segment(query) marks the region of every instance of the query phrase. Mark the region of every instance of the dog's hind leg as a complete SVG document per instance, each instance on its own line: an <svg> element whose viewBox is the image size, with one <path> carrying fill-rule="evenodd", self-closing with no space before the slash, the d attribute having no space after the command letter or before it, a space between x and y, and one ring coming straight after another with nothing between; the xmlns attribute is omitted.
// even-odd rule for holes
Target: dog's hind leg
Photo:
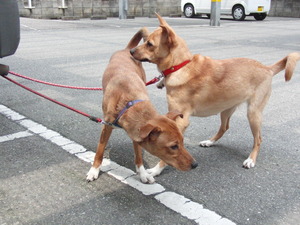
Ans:
<svg viewBox="0 0 300 225"><path fill-rule="evenodd" d="M248 110L247 114L251 130L254 138L254 142L252 151L249 156L243 163L243 167L246 168L251 168L255 166L256 161L258 154L260 150L260 146L262 142L261 134L262 114L264 108L270 96L271 92L271 88L268 88L266 93L262 99L261 100L257 99L251 100L248 103Z"/></svg>
<svg viewBox="0 0 300 225"><path fill-rule="evenodd" d="M237 107L238 106L235 106L233 107L222 112L221 112L220 116L221 120L221 125L219 129L219 130L215 136L208 140L202 141L198 144L202 147L209 147L213 145L216 141L220 139L229 128L229 124L230 118L235 111Z"/></svg>
<svg viewBox="0 0 300 225"><path fill-rule="evenodd" d="M243 163L243 167L246 168L251 168L255 166L256 160L257 157L260 149L261 141L262 143L261 132L261 122L262 118L261 112L248 112L248 118L252 133L254 138L254 142L252 151L249 156Z"/></svg>
<svg viewBox="0 0 300 225"><path fill-rule="evenodd" d="M140 177L140 178L143 183L154 183L155 181L155 180L152 175L147 172L144 167L143 162L142 149L140 145L136 142L133 142L134 149L135 155L135 160L136 170Z"/></svg>
<svg viewBox="0 0 300 225"><path fill-rule="evenodd" d="M92 166L87 174L87 176L86 180L89 181L89 182L97 179L99 175L100 169L100 167L102 163L104 151L112 132L113 127L106 125L104 125L101 133L100 140L98 144L97 151L95 156L94 161Z"/></svg>

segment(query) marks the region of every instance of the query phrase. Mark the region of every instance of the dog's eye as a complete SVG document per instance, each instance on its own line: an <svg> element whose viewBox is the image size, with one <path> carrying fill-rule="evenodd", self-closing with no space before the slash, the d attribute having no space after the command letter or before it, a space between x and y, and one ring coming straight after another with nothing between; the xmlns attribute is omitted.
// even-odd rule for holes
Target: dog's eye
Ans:
<svg viewBox="0 0 300 225"><path fill-rule="evenodd" d="M148 41L147 43L147 47L152 47L154 45L152 43Z"/></svg>
<svg viewBox="0 0 300 225"><path fill-rule="evenodd" d="M172 150L177 150L178 149L178 145L177 144L170 147Z"/></svg>

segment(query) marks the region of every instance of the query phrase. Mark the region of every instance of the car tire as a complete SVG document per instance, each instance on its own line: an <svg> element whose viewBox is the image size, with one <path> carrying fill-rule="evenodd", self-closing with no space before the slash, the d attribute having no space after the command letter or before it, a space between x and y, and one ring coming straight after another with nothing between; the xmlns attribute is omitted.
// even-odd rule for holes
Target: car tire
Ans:
<svg viewBox="0 0 300 225"><path fill-rule="evenodd" d="M184 16L188 18L190 18L194 17L195 12L194 9L193 5L191 4L187 4L186 6L185 4L184 11Z"/></svg>
<svg viewBox="0 0 300 225"><path fill-rule="evenodd" d="M259 21L261 21L265 19L267 15L266 13L256 13L258 14L253 14L254 18Z"/></svg>
<svg viewBox="0 0 300 225"><path fill-rule="evenodd" d="M238 6L234 6L232 12L233 19L239 21L243 21L245 18L246 17L244 7L240 5L236 5Z"/></svg>

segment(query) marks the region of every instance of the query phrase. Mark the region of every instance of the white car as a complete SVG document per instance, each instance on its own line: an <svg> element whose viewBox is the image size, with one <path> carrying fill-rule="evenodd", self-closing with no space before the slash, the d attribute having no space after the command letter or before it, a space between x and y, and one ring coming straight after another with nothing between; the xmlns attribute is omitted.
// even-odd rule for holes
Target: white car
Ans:
<svg viewBox="0 0 300 225"><path fill-rule="evenodd" d="M244 20L246 16L253 16L257 20L264 20L269 13L271 4L271 0L221 0L221 14L226 15L232 15L234 19L240 21ZM186 17L190 18L198 14L206 14L209 18L210 16L211 4L211 0L181 0L181 9L183 13Z"/></svg>

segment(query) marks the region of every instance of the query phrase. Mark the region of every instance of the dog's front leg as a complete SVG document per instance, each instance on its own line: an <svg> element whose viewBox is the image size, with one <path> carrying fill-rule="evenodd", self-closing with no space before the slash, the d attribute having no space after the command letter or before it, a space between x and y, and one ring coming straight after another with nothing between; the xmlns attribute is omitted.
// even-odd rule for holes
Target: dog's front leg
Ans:
<svg viewBox="0 0 300 225"><path fill-rule="evenodd" d="M135 155L135 160L136 170L139 175L140 178L143 183L154 183L155 181L155 180L152 175L147 172L144 167L143 162L142 149L140 145L136 142L133 142L134 149Z"/></svg>
<svg viewBox="0 0 300 225"><path fill-rule="evenodd" d="M162 159L156 166L152 168L147 170L147 172L153 176L153 177L156 176L160 175L161 173L167 165Z"/></svg>
<svg viewBox="0 0 300 225"><path fill-rule="evenodd" d="M104 151L113 129L111 126L105 125L104 125L101 133L100 140L98 144L97 151L94 159L93 166L92 166L87 174L86 180L89 182L97 179L99 175L100 169L100 167L102 163Z"/></svg>

